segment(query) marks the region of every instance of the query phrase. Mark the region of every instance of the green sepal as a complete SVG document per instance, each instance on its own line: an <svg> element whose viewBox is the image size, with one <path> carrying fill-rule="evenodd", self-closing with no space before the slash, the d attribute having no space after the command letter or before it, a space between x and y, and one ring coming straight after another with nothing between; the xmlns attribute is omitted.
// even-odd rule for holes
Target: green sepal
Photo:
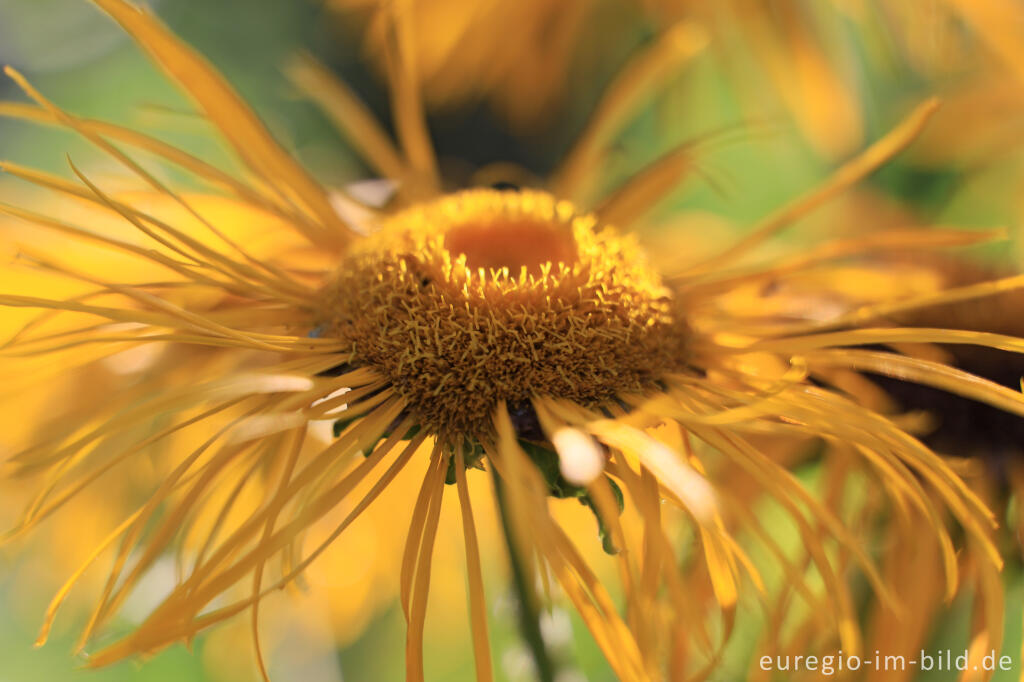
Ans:
<svg viewBox="0 0 1024 682"><path fill-rule="evenodd" d="M605 552L610 555L616 555L622 550L614 544L614 541L609 529L603 520L595 504L589 495L580 498L580 503L589 507L594 515L598 526L598 534L602 542L602 547ZM605 478L611 489L618 505L618 509L620 516L624 509L624 497L621 489L616 482L606 475Z"/></svg>
<svg viewBox="0 0 1024 682"><path fill-rule="evenodd" d="M572 498L579 500L580 504L589 507L593 513L598 525L598 532L604 551L609 554L617 554L621 549L615 546L610 532L600 515L586 488L571 484L560 474L558 453L553 449L542 444L520 439L519 444L543 476L548 487L550 496L561 499ZM605 476L615 498L620 515L624 509L624 495L618 484L609 477Z"/></svg>
<svg viewBox="0 0 1024 682"><path fill-rule="evenodd" d="M453 456L449 457L446 475L445 476L445 485L451 485L455 484L457 480L456 475L456 458Z"/></svg>
<svg viewBox="0 0 1024 682"><path fill-rule="evenodd" d="M612 491L617 503L620 515L624 510L625 504L624 495L620 487L613 479L606 475L605 478L611 488Z"/></svg>
<svg viewBox="0 0 1024 682"><path fill-rule="evenodd" d="M353 417L349 418L344 418L336 420L333 424L332 432L334 437L338 438L344 430L358 419L358 417Z"/></svg>
<svg viewBox="0 0 1024 682"><path fill-rule="evenodd" d="M585 488L571 484L561 475L558 454L552 449L534 442L520 439L518 443L538 468L545 480L550 495L560 499L585 497L587 493Z"/></svg>
<svg viewBox="0 0 1024 682"><path fill-rule="evenodd" d="M466 468L472 468L484 471L483 460L485 453L483 445L466 437L463 443L463 448L464 463ZM448 467L445 478L445 484L451 485L456 483L456 456L449 457Z"/></svg>

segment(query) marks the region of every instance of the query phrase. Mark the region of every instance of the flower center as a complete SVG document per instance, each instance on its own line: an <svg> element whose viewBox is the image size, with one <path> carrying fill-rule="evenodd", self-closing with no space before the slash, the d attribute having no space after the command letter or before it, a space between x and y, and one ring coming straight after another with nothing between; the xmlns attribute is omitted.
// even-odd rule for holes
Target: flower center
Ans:
<svg viewBox="0 0 1024 682"><path fill-rule="evenodd" d="M576 245L571 232L566 226L525 218L506 218L487 222L470 222L455 226L444 235L444 245L451 253L465 255L467 266L472 269L499 270L506 267L512 273L519 273L524 266L530 274L539 275L543 264L547 263L571 265L576 259Z"/></svg>
<svg viewBox="0 0 1024 682"><path fill-rule="evenodd" d="M671 297L634 242L545 193L474 190L446 196L387 217L378 231L355 247L342 263L333 282L325 289L321 314L323 326L354 349L356 363L372 367L384 375L425 429L447 437L486 435L493 410L500 401L522 405L538 394L595 406L614 401L619 394L649 389L663 373L680 369L685 363L686 326Z"/></svg>

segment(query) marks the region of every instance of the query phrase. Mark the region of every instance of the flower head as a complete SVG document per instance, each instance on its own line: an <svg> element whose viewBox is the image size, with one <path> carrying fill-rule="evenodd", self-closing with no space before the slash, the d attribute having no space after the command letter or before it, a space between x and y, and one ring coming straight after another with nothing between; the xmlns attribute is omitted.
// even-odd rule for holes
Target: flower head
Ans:
<svg viewBox="0 0 1024 682"><path fill-rule="evenodd" d="M684 368L686 333L678 311L673 311L670 295L632 242L550 195L533 191L469 190L389 215L380 229L346 255L324 299L323 329L353 347L354 363L376 367L407 401L420 426L432 434L451 438L493 436L491 418L496 404L527 404L534 395L554 395L590 406L609 401L621 392L641 392L652 387L661 372Z"/></svg>
<svg viewBox="0 0 1024 682"><path fill-rule="evenodd" d="M881 571L857 534L842 521L836 500L820 501L785 467L817 439L876 484L907 535L924 528L943 569L937 582L948 597L958 589L960 564L949 525L963 528L971 561L985 588L986 641L999 642L998 566L990 511L943 460L871 404L861 372L891 375L938 387L1024 416L1021 394L924 357L856 346L955 343L1024 351L1024 340L991 333L888 326L886 316L931 305L974 299L1021 286L1021 276L939 292L931 279L903 277L914 268L873 267L854 257L884 249L968 244L986 236L916 230L860 237L782 259L750 261L759 244L886 162L914 138L936 107L929 101L822 185L784 207L719 255L674 272L659 272L628 232L629 223L666 192L693 162L691 147L674 150L596 206L575 206L593 184L594 162L642 89L618 81L548 189L472 189L445 194L422 113L407 16L394 9L387 27L397 39L392 80L396 145L343 85L335 83L321 97L371 163L398 184L395 202L382 210L330 194L280 148L221 76L151 16L120 0L97 0L191 96L241 157L254 180L242 181L140 133L77 118L55 107L14 71L8 71L39 106L8 108L7 113L68 127L96 144L148 184L147 197L174 205L174 219L106 191L75 167L77 183L8 164L8 172L84 201L138 231L131 240L6 205L7 214L122 253L162 273L155 279L124 278L71 263L52 249L24 246L23 261L81 282L86 290L67 298L10 293L0 297L6 306L40 308L64 327L40 332L34 321L4 349L15 368L25 355L40 355L73 372L123 349L161 343L167 354L132 395L106 394L68 419L68 429L14 455L15 472L41 479L15 533L29 530L104 476L158 443L176 442L158 484L94 552L113 549L114 565L83 635L83 645L111 621L157 559L175 550L182 577L138 627L91 656L93 666L158 650L248 611L256 635L261 601L299 577L409 466L426 470L413 502L398 586L407 627L407 677L422 680L426 606L445 483L454 485L462 513L477 674L491 677L480 551L468 481L489 472L507 524L509 548L523 573L558 580L621 680L699 675L714 669L734 624L738 600L749 590L768 596L763 571L739 537L747 529L788 575L823 626L823 642L858 652L862 636L847 572L856 566L888 609L898 611L897 576ZM204 200L172 191L117 146L140 147L224 190L224 207L269 221L271 245L257 257L250 243L225 232ZM551 512L555 499L574 499L593 510L600 536L620 575L625 612ZM751 500L771 500L797 530L807 554L787 558L757 518ZM313 525L341 509L333 531L304 543ZM801 577L806 560L826 587L817 595ZM328 420L334 437L323 447L309 433ZM324 75L308 64L299 71L308 85ZM47 624L80 572L55 599Z"/></svg>

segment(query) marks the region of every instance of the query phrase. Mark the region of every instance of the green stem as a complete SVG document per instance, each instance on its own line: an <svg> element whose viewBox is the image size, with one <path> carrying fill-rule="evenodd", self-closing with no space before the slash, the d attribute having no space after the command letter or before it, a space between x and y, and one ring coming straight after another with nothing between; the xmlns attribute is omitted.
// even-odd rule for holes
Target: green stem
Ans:
<svg viewBox="0 0 1024 682"><path fill-rule="evenodd" d="M540 629L539 618L538 599L530 577L531 573L528 569L515 539L503 484L495 472L493 477L497 504L510 561L514 588L519 604L518 614L520 634L531 652L536 668L538 682L554 682L555 667L545 645Z"/></svg>

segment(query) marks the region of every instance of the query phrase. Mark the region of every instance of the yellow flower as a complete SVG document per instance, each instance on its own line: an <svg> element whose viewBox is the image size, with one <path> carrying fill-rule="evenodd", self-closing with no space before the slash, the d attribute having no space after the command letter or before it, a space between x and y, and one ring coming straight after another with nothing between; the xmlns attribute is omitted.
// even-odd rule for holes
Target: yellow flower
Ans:
<svg viewBox="0 0 1024 682"><path fill-rule="evenodd" d="M975 299L1023 285L1021 276L941 291L926 268L862 265L855 257L898 248L932 248L971 243L990 236L912 229L831 242L792 256L756 261L757 246L874 170L913 139L937 106L929 101L824 183L772 215L727 250L672 271L660 271L626 230L693 165L692 148L676 149L599 202L592 202L598 160L621 123L658 78L635 79L665 67L664 53L641 54L600 103L589 127L545 189L472 189L445 194L424 120L410 37L415 18L393 6L384 29L392 38L395 145L348 90L310 63L297 67L297 79L316 92L375 170L396 182L396 197L383 211L329 193L281 149L221 76L151 16L120 0L97 0L189 94L245 163L250 179L244 182L147 136L63 113L13 70L7 70L38 106L7 108L7 113L68 127L101 147L151 186L146 198L111 196L77 168L78 184L6 163L5 170L118 217L131 235L94 231L27 209L2 205L3 212L126 256L136 271L72 261L62 243L25 244L19 255L30 266L78 281L74 292L17 291L0 296L6 307L44 309L4 349L5 374L31 383L58 373L80 377L112 354L157 343L164 350L135 392L104 391L65 417L62 429L13 455L14 473L37 480L36 493L12 535L22 534L149 448L170 442L160 482L103 542L83 566L113 547L114 564L83 634L83 644L107 627L157 560L174 551L181 577L138 627L90 656L90 666L153 652L248 612L257 644L259 607L266 596L292 584L410 467L424 468L397 572L407 631L406 677L422 681L426 609L446 482L460 503L477 677L492 678L478 522L469 483L493 485L527 607L535 577L551 593L553 579L578 611L620 680L676 679L713 673L735 624L742 594L761 595L784 620L788 600L765 589L765 568L787 573L820 630L819 645L837 644L850 655L863 649L849 572L861 571L886 609L900 611L901 575L880 568L833 501L820 501L785 467L814 439L835 446L829 461L863 475L898 522L899 538L922 536L942 566L929 581L951 598L961 582L950 520L960 526L985 598L977 641L1000 645L1001 603L992 514L947 463L854 391L863 371L898 376L1024 415L1022 395L925 357L855 346L957 343L1024 352L1024 340L994 333L891 327L884 320L906 310ZM609 589L578 547L597 538L573 538L557 520L553 498L571 498L590 508L621 580ZM141 148L223 190L225 197L209 200L175 192L135 163L118 145ZM754 504L770 500L799 536L806 554L790 558L758 517ZM225 222L267 224L262 241L221 229ZM702 44L702 35L674 33L673 60ZM312 435L326 421L337 431L325 447ZM80 571L56 596L45 630ZM815 591L802 576L810 565L824 587ZM772 557L754 562L751 546Z"/></svg>
<svg viewBox="0 0 1024 682"><path fill-rule="evenodd" d="M1024 75L1024 49L1017 38L1024 21L1024 10L1012 3L995 0L933 0L909 3L898 0L760 3L734 0L710 3L700 0L576 0L554 3L535 0L513 3L490 0L468 3L457 0L405 0L405 7L419 28L412 44L427 104L438 109L485 98L517 131L535 128L561 104L588 38L648 30L671 31L685 21L705 27L742 103L758 117L782 105L814 148L833 159L844 156L861 144L865 134L863 103L868 96L860 69L866 67L890 75L897 66L943 90L961 87L957 80L972 84L987 75L1002 94ZM377 0L329 0L347 19L368 12L367 48L379 65L388 64L388 3ZM957 136L982 137L987 133L959 128ZM494 35L516 36L516 40L493 40ZM935 153L943 153L945 145L931 145Z"/></svg>
<svg viewBox="0 0 1024 682"><path fill-rule="evenodd" d="M415 58L422 81L422 91L428 106L442 108L461 104L478 98L490 100L499 114L514 128L524 130L539 128L563 104L570 66L580 47L579 38L590 22L595 3L590 0L571 0L555 3L544 0L528 0L513 3L489 0L468 4L459 0L440 0L429 2L412 0L404 3L403 9L417 28L414 42ZM370 20L366 24L368 47L379 65L385 65L393 42L387 8L375 0L330 0L329 4L343 16L350 19L353 14L370 12ZM495 40L498 35L513 36L512 40Z"/></svg>
<svg viewBox="0 0 1024 682"><path fill-rule="evenodd" d="M908 3L898 0L762 3L728 0L714 4L695 0L640 0L663 25L682 20L701 22L708 27L737 81L737 93L756 113L764 110L763 78L771 85L766 94L777 96L810 143L820 152L835 158L847 154L862 142L869 117L863 102L882 96L872 89L873 81L903 76L896 93L919 87L922 79L932 91L978 90L985 81L999 82L1004 97L1008 84L1019 83L1024 70L1024 49L1017 38L1024 23L1024 11L1018 5L997 0L932 0ZM959 126L955 135L942 136L943 144L922 145L928 155L945 155L966 145L959 138L985 138L987 126ZM976 121L987 107L975 98L971 103L971 120ZM1004 117L992 110L991 125L999 126ZM953 119L954 111L938 116ZM996 92L982 93L995 100ZM942 128L955 125L952 120Z"/></svg>

